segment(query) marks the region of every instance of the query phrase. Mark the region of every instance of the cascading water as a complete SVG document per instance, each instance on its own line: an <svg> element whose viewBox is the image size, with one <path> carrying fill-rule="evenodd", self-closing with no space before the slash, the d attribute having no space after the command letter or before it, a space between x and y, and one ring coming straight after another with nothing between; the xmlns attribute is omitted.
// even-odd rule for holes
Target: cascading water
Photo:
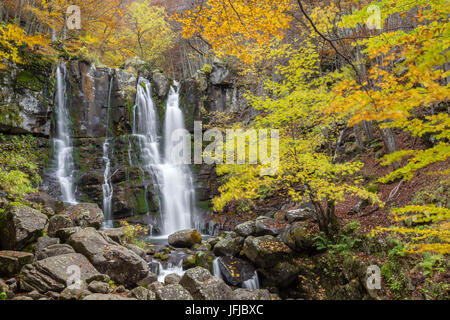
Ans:
<svg viewBox="0 0 450 320"><path fill-rule="evenodd" d="M103 145L103 160L105 164L104 177L104 182L102 186L103 196L103 210L105 218L103 225L104 228L113 228L112 209L113 186L111 182L111 165L110 154L113 150L113 140L110 135L109 128L110 128L109 124L110 112L112 96L113 78L111 78L110 83L109 89L107 117L106 126L106 134L105 141Z"/></svg>
<svg viewBox="0 0 450 320"><path fill-rule="evenodd" d="M248 289L252 290L256 290L260 289L259 279L257 271L256 270L254 276L250 279L248 280L243 282L242 287Z"/></svg>
<svg viewBox="0 0 450 320"><path fill-rule="evenodd" d="M162 184L161 188L164 223L164 230L165 234L170 234L180 230L192 228L192 219L195 208L195 195L193 179L189 168L175 151L179 149L180 143L176 138L184 138L176 133L187 132L185 126L184 117L182 111L179 107L179 87L176 83L176 89L171 87L167 103L164 128L164 140L165 144L164 153L164 162L160 167L162 178Z"/></svg>
<svg viewBox="0 0 450 320"><path fill-rule="evenodd" d="M220 263L219 258L217 258L213 260L213 276L220 279L223 279L222 274L219 263Z"/></svg>
<svg viewBox="0 0 450 320"><path fill-rule="evenodd" d="M69 113L67 99L67 87L66 78L67 72L65 64L59 63L57 70L56 85L55 122L56 128L53 140L54 156L54 162L56 169L55 175L59 183L62 196L62 201L69 204L76 204L74 181L74 171L73 148L71 139L71 135Z"/></svg>

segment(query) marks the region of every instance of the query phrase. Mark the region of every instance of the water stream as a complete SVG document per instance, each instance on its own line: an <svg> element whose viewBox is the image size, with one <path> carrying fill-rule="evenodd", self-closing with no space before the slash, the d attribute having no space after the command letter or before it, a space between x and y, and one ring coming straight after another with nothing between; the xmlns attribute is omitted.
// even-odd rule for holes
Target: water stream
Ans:
<svg viewBox="0 0 450 320"><path fill-rule="evenodd" d="M74 177L75 165L74 167L73 151L71 126L68 107L67 90L67 70L65 64L61 63L57 66L56 77L56 91L55 112L56 116L55 121L55 134L53 139L54 157L54 162L56 170L55 174L60 186L61 195L61 199L64 203L73 205L77 203L75 196Z"/></svg>

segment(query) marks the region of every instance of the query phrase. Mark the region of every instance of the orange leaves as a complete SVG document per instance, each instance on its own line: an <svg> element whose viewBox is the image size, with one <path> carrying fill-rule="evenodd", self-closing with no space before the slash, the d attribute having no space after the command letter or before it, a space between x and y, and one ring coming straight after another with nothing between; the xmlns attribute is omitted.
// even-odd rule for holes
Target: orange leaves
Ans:
<svg viewBox="0 0 450 320"><path fill-rule="evenodd" d="M229 55L237 57L244 62L249 64L252 63L260 58L260 48L264 48L274 39L282 39L284 35L284 30L289 27L292 18L286 14L291 5L289 0L261 0L263 1L247 0L228 1L222 0L210 0L202 6L190 11L186 11L183 15L174 15L175 20L183 23L183 28L182 33L184 38L189 38L200 35L210 43L213 49L218 56Z"/></svg>

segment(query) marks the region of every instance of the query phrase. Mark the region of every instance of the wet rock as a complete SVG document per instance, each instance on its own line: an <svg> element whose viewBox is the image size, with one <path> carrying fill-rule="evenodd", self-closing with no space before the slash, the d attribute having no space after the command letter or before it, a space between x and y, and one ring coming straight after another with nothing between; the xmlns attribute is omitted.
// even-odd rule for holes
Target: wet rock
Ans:
<svg viewBox="0 0 450 320"><path fill-rule="evenodd" d="M182 277L177 274L170 274L165 277L164 282L166 285L175 284L179 284L181 278Z"/></svg>
<svg viewBox="0 0 450 320"><path fill-rule="evenodd" d="M210 272L206 269L200 267L196 267L196 268L188 270L181 279L180 284L188 291L189 291L193 298L197 300L231 300L233 297L233 293L230 287L227 286L223 280L213 277Z"/></svg>
<svg viewBox="0 0 450 320"><path fill-rule="evenodd" d="M93 293L101 293L106 294L110 292L110 288L108 283L103 282L99 281L92 281L88 286L88 290L92 292Z"/></svg>
<svg viewBox="0 0 450 320"><path fill-rule="evenodd" d="M250 236L255 235L256 231L256 225L255 221L250 221L237 225L234 229L234 231L239 235L243 237L247 237Z"/></svg>
<svg viewBox="0 0 450 320"><path fill-rule="evenodd" d="M293 282L297 280L299 271L297 267L292 264L288 262L281 262L269 269L264 269L260 270L264 279L262 284L266 287L270 287L285 288L290 286Z"/></svg>
<svg viewBox="0 0 450 320"><path fill-rule="evenodd" d="M31 253L12 251L0 251L0 277L11 277L16 275L21 271L22 267L32 262L34 257Z"/></svg>
<svg viewBox="0 0 450 320"><path fill-rule="evenodd" d="M248 262L244 260L233 257L228 256L224 257L220 257L218 261L220 270L223 277L227 284L234 286L241 286L243 282L249 280L253 278L255 274L255 268Z"/></svg>
<svg viewBox="0 0 450 320"><path fill-rule="evenodd" d="M49 236L54 237L59 230L67 228L74 227L72 220L68 217L66 215L60 214L61 215L56 215L50 218L49 222L48 231Z"/></svg>
<svg viewBox="0 0 450 320"><path fill-rule="evenodd" d="M75 253L74 249L70 246L66 244L56 244L47 247L41 251L36 252L36 260L42 260L50 257L67 254L74 253Z"/></svg>
<svg viewBox="0 0 450 320"><path fill-rule="evenodd" d="M184 270L187 270L193 268L197 266L196 263L196 259L195 255L189 255L183 258L183 260L182 265Z"/></svg>
<svg viewBox="0 0 450 320"><path fill-rule="evenodd" d="M21 284L21 288L27 291L37 290L43 293L49 291L60 292L66 288L70 276L73 272L72 268L77 267L79 268L80 280L84 280L99 273L95 268L82 254L73 253L69 254L52 257L29 264L23 267L20 274Z"/></svg>
<svg viewBox="0 0 450 320"><path fill-rule="evenodd" d="M249 260L259 267L264 268L270 267L275 265L279 262L285 260L289 258L292 251L286 244L272 236L265 236L261 237L249 237L245 240L243 249L244 253Z"/></svg>
<svg viewBox="0 0 450 320"><path fill-rule="evenodd" d="M153 292L143 287L138 287L132 290L128 293L128 297L137 299L138 300L156 300L156 294Z"/></svg>
<svg viewBox="0 0 450 320"><path fill-rule="evenodd" d="M73 222L75 226L79 226L84 228L91 227L98 229L100 228L103 222L104 218L103 212L97 204L85 203L81 203L83 204L78 204L67 209L65 213Z"/></svg>
<svg viewBox="0 0 450 320"><path fill-rule="evenodd" d="M202 237L200 233L196 230L194 229L187 229L189 230L185 230L179 231L169 236L168 239L169 244L177 248L189 248L196 244L200 244L202 241Z"/></svg>
<svg viewBox="0 0 450 320"><path fill-rule="evenodd" d="M220 239L218 243L214 246L214 250L213 251L216 256L233 256L239 254L243 247L244 242L244 238L242 237L238 237L236 238L228 239L226 238Z"/></svg>
<svg viewBox="0 0 450 320"><path fill-rule="evenodd" d="M267 235L276 236L282 232L285 228L287 224L271 218L266 218L264 219L260 219L255 222L256 232L257 236L263 236Z"/></svg>
<svg viewBox="0 0 450 320"><path fill-rule="evenodd" d="M47 216L32 208L25 206L12 206L7 210L2 218L2 222L0 225L0 247L6 250L17 250L19 251L23 249L29 244L35 241L40 237L48 222Z"/></svg>
<svg viewBox="0 0 450 320"><path fill-rule="evenodd" d="M134 252L124 247L119 245L103 234L97 231L93 228L87 228L79 231L71 236L68 242L74 248L76 252L80 253L87 257L96 268L102 273L109 275L115 282L129 287L134 286L148 275L149 269L146 262Z"/></svg>
<svg viewBox="0 0 450 320"><path fill-rule="evenodd" d="M173 284L169 285L160 287L155 291L157 301L158 300L172 300L170 301L179 300L193 300L193 298L189 292L182 286L178 284Z"/></svg>

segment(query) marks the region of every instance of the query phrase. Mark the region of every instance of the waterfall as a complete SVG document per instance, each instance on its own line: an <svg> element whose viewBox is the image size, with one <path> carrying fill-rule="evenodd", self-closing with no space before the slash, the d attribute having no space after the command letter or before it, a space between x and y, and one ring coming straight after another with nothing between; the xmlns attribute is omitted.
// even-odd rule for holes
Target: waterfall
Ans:
<svg viewBox="0 0 450 320"><path fill-rule="evenodd" d="M252 290L256 290L260 289L259 279L257 271L256 270L254 276L250 279L248 280L243 282L242 287L248 289Z"/></svg>
<svg viewBox="0 0 450 320"><path fill-rule="evenodd" d="M103 145L103 160L105 165L104 174L104 182L102 186L103 198L103 210L105 218L103 225L104 228L113 228L112 200L113 194L113 186L111 182L111 165L110 154L113 150L111 147L113 140L110 133L110 129L109 122L112 97L113 81L113 77L111 77L109 88L107 107L106 128L106 134L105 141Z"/></svg>
<svg viewBox="0 0 450 320"><path fill-rule="evenodd" d="M180 230L192 228L192 219L195 208L195 193L192 175L189 167L180 159L180 155L176 153L180 146L179 139L183 139L188 133L185 127L184 117L182 111L179 107L179 87L176 83L176 89L171 87L167 103L164 128L164 140L165 144L164 153L164 161L161 166L162 180L162 185L161 189L164 224L164 230L165 234L170 234ZM188 146L190 149L190 142Z"/></svg>
<svg viewBox="0 0 450 320"><path fill-rule="evenodd" d="M220 271L219 258L217 258L213 260L213 276L220 279L223 279L221 269Z"/></svg>
<svg viewBox="0 0 450 320"><path fill-rule="evenodd" d="M69 204L76 204L76 201L74 187L74 171L73 148L71 139L72 133L70 129L70 123L67 99L67 87L66 78L67 72L65 64L59 63L57 70L56 84L55 119L55 134L53 139L54 157L54 163L56 167L56 173L55 173L59 183L62 196L62 201Z"/></svg>
<svg viewBox="0 0 450 320"><path fill-rule="evenodd" d="M158 135L158 118L156 110L151 94L151 83L147 80L140 77L137 88L136 104L133 109L133 136L138 144L139 161L142 165L144 170L151 176L155 185L159 186L161 207L161 212L163 219L163 231L167 235L183 229L188 229L192 227L192 217L195 210L195 195L192 174L188 166L180 161L175 151L179 148L180 142L173 138L175 134L182 132L188 133L185 128L184 117L179 105L179 86L171 87L167 102L164 126L164 154L160 153L161 147ZM130 166L133 163L133 159L130 144L129 153Z"/></svg>

